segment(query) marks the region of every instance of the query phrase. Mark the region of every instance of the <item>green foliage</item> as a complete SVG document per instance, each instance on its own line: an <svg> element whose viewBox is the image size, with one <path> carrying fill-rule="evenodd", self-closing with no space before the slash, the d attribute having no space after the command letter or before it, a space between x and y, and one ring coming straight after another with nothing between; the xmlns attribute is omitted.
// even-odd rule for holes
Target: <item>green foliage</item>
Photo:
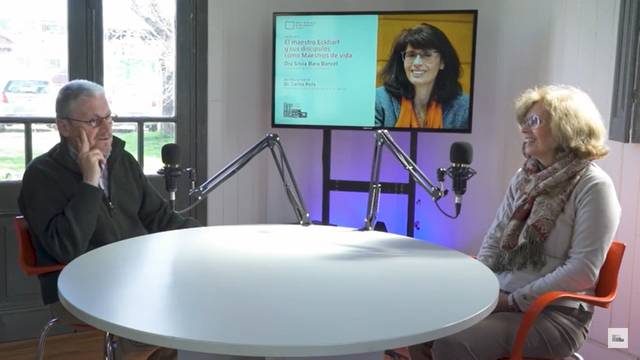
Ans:
<svg viewBox="0 0 640 360"><path fill-rule="evenodd" d="M0 180L19 180L22 176L22 174L25 168L25 161L24 154L22 153L14 156L0 156Z"/></svg>
<svg viewBox="0 0 640 360"><path fill-rule="evenodd" d="M161 149L164 144L170 143L175 141L173 135L159 131L145 132L144 135L144 157L146 162L151 158L161 158ZM133 132L119 133L114 134L126 142L125 150L131 153L136 159L138 158L137 147L138 145L137 134L134 130Z"/></svg>
<svg viewBox="0 0 640 360"><path fill-rule="evenodd" d="M23 133L12 134L4 132L0 134L0 143L6 144L0 151L0 181L5 180L20 180L25 169L24 140ZM161 148L164 144L174 142L175 136L172 131L155 130L157 131L144 131L144 150L145 168L146 172L155 172L155 168L161 167ZM113 134L126 142L125 149L138 159L137 148L138 144L136 131L118 131ZM48 139L51 141L45 141L34 138L34 157L47 151L50 146L46 143L53 143L54 139ZM51 132L51 135L57 137L57 132ZM45 145L47 149L42 148Z"/></svg>

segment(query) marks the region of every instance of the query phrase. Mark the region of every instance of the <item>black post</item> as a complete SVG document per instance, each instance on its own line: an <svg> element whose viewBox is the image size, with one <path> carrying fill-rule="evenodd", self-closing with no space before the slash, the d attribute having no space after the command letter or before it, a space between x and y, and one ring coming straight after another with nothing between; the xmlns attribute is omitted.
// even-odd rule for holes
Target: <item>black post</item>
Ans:
<svg viewBox="0 0 640 360"><path fill-rule="evenodd" d="M409 182L407 212L407 222L406 226L407 236L413 237L414 233L415 213L416 191L416 183L413 177L409 176ZM417 165L417 132L413 131L410 135L410 157Z"/></svg>
<svg viewBox="0 0 640 360"><path fill-rule="evenodd" d="M329 224L330 206L330 191L331 169L331 130L325 129L323 133L322 166L323 166L323 181L322 204L322 224L327 225Z"/></svg>

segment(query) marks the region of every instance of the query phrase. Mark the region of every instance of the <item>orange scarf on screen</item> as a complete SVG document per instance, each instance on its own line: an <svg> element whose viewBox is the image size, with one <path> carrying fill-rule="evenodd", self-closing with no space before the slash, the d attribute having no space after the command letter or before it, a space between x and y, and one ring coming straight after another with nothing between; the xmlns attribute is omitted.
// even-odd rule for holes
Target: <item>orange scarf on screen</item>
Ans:
<svg viewBox="0 0 640 360"><path fill-rule="evenodd" d="M406 128L421 128L419 120L414 109L412 100L402 97L400 111L395 127ZM435 101L431 101L428 105L426 115L426 117L423 128L442 128L442 106Z"/></svg>

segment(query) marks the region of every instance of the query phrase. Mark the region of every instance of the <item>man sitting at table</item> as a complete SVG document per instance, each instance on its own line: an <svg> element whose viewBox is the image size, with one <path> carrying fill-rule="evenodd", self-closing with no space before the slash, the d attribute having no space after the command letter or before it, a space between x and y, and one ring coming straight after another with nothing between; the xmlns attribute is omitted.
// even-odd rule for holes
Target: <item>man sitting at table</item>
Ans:
<svg viewBox="0 0 640 360"><path fill-rule="evenodd" d="M64 264L95 248L124 239L150 233L174 229L199 226L197 220L176 214L148 181L139 165L132 155L124 150L124 141L112 135L113 116L102 86L88 80L73 80L61 88L56 99L56 122L61 141L46 153L33 160L26 169L19 198L19 206L29 225L39 265ZM53 315L65 322L80 322L65 310L58 300L57 289L59 271L39 276L44 303L49 304ZM140 346L131 341L120 341L117 350L118 354ZM151 358L167 358L160 355L168 349L158 349ZM175 351L171 351L170 357L175 357Z"/></svg>

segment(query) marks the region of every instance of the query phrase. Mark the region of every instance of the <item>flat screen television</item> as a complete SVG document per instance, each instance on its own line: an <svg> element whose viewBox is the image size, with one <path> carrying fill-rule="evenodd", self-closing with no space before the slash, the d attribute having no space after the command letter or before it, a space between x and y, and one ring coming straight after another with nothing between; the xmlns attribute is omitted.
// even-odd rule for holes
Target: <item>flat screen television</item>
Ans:
<svg viewBox="0 0 640 360"><path fill-rule="evenodd" d="M272 126L341 129L371 129L384 128L398 130L469 133L472 129L472 114L477 16L477 10L456 10L450 11L308 13L290 13L278 12L273 15Z"/></svg>

